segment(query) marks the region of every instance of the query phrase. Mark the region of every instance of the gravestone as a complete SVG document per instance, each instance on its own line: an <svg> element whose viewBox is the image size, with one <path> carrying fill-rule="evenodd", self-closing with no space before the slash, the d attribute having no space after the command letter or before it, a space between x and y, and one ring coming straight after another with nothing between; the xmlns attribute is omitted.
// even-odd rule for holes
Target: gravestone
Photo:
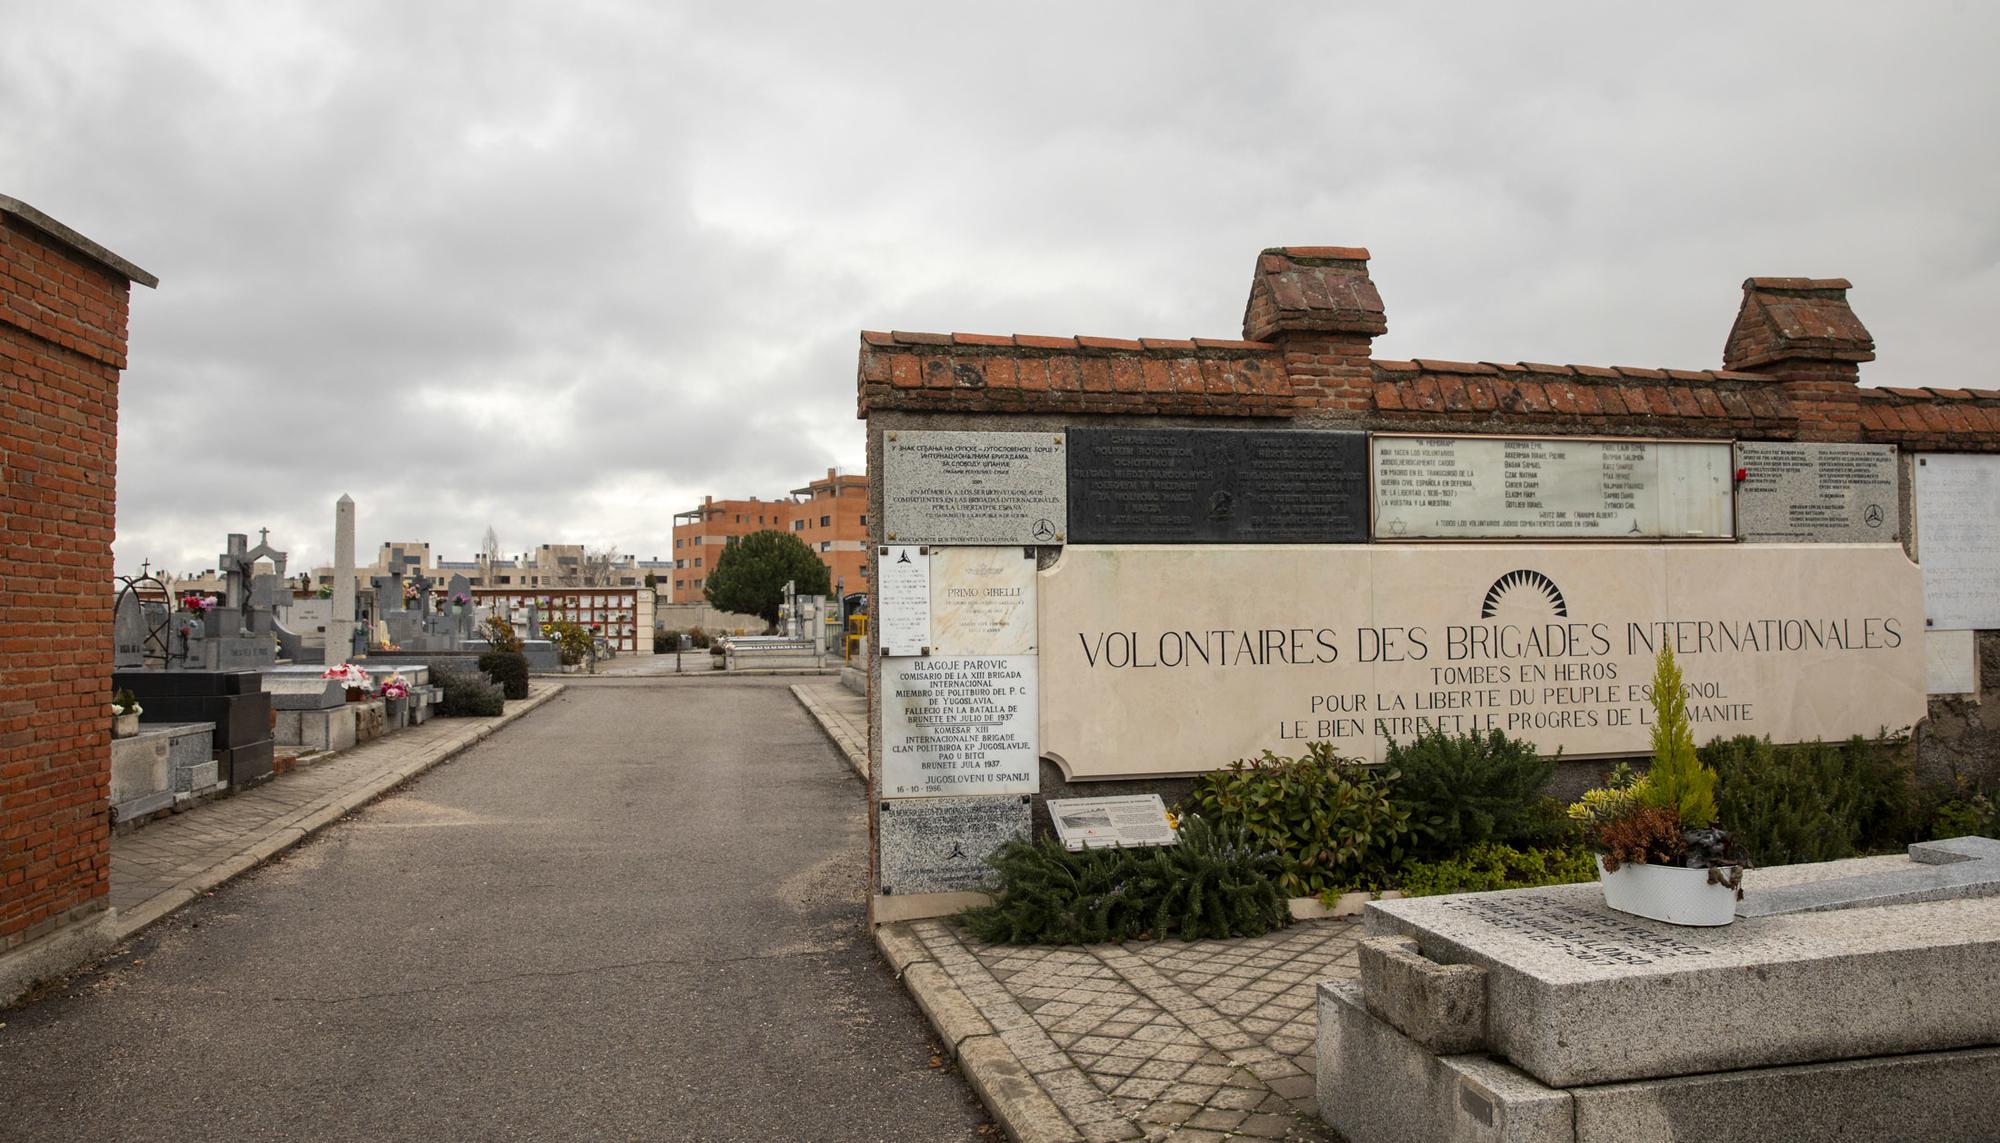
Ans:
<svg viewBox="0 0 2000 1143"><path fill-rule="evenodd" d="M1744 441L1735 446L1736 467L1745 474L1735 490L1738 538L1756 542L1894 542L1898 537L1899 488L1896 449L1890 445L1768 441Z"/></svg>
<svg viewBox="0 0 2000 1143"><path fill-rule="evenodd" d="M1731 448L1726 442L1666 442L1562 438L1373 435L1374 534L1377 538L1726 539L1733 534Z"/></svg>
<svg viewBox="0 0 2000 1143"><path fill-rule="evenodd" d="M880 863L880 891L886 895L976 890L992 877L986 859L1009 840L1026 840L1030 827L1030 796L1019 795L887 799L880 804L879 821Z"/></svg>
<svg viewBox="0 0 2000 1143"><path fill-rule="evenodd" d="M1053 545L1065 542L1067 513L1064 433L1024 432L929 432L901 431L886 434L884 442L884 539L892 543Z"/></svg>
<svg viewBox="0 0 2000 1143"><path fill-rule="evenodd" d="M1366 541L1368 533L1368 437L1362 433L1211 429L1072 429L1068 434L1069 543L1346 543Z"/></svg>
<svg viewBox="0 0 2000 1143"><path fill-rule="evenodd" d="M1037 659L1033 656L999 656L982 658L886 658L882 659L883 751L880 793L887 797L924 797L965 794L1032 793L1039 789L1037 738Z"/></svg>
<svg viewBox="0 0 2000 1143"><path fill-rule="evenodd" d="M929 653L944 655L1021 655L1034 653L1037 645L1036 556L1034 547L967 547L935 547L929 554Z"/></svg>
<svg viewBox="0 0 2000 1143"><path fill-rule="evenodd" d="M136 668L144 666L148 627L143 605L136 592L127 590L120 593L115 606L113 630L114 636L114 669Z"/></svg>
<svg viewBox="0 0 2000 1143"><path fill-rule="evenodd" d="M450 621L447 628L448 645L443 649L456 650L469 640L475 637L475 608L472 602L472 586L470 580L462 574L455 574L448 580L446 605L449 609Z"/></svg>

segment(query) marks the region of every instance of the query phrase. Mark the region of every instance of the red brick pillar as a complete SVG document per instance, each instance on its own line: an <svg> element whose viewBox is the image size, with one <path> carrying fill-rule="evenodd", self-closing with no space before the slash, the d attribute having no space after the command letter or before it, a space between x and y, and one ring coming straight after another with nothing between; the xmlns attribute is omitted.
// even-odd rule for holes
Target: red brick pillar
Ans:
<svg viewBox="0 0 2000 1143"><path fill-rule="evenodd" d="M1372 338L1387 332L1382 302L1368 273L1368 250L1340 247L1289 247L1267 249L1260 254L1244 318L1245 339L1273 343L1281 349L1297 412L1324 410L1365 414L1373 409Z"/></svg>
<svg viewBox="0 0 2000 1143"><path fill-rule="evenodd" d="M118 383L126 359L129 283L155 286L157 279L24 203L0 195L0 551L7 555L7 577L0 585L0 959L16 966L11 974L0 965L0 1004L31 982L22 971L35 942L106 908L108 894L111 634ZM66 968L42 962L40 975Z"/></svg>

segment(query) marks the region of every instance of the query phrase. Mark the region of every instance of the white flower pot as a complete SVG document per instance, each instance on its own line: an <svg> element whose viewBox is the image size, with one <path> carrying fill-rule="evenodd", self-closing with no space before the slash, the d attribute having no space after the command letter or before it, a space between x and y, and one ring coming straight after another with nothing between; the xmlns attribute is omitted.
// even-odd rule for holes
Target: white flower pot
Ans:
<svg viewBox="0 0 2000 1143"><path fill-rule="evenodd" d="M114 714L113 719L113 738L120 739L134 737L140 732L140 715L136 712L124 714Z"/></svg>
<svg viewBox="0 0 2000 1143"><path fill-rule="evenodd" d="M1709 883L1709 870L1645 864L1622 863L1616 872L1606 871L1602 856L1597 857L1597 866L1607 905L1615 910L1676 925L1713 927L1730 924L1736 916L1737 891L1725 885Z"/></svg>

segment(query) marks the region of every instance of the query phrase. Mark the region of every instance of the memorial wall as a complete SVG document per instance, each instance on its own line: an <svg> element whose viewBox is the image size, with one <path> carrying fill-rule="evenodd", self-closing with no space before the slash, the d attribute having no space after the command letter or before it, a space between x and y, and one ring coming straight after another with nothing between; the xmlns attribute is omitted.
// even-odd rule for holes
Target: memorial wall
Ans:
<svg viewBox="0 0 2000 1143"><path fill-rule="evenodd" d="M2000 392L1956 408L1993 411L1990 431L1941 436L1927 415L1885 429L1912 398L1900 390L1863 400L1847 439L1811 439L1848 412L1803 414L1806 401L1873 351L1864 333L1791 344L1763 327L1765 299L1820 307L1821 329L1856 330L1841 282L1753 278L1729 353L1760 373L1372 362L1366 344L1381 324L1352 251L1266 252L1252 298L1244 343L866 334L861 385L875 471L873 765L876 919L948 912L981 884L985 858L1002 840L1052 828L1042 799L1086 793L1114 798L1061 802L1063 839L1073 845L1158 833L1153 795L1263 749L1294 755L1318 740L1365 761L1423 732L1503 731L1569 763L1648 754L1652 663L1660 647L1676 651L1698 739L1749 733L1787 742L1919 728L1942 695L1974 703L1997 682L1978 666L2000 621ZM1788 389L1786 353L1816 354L1809 388ZM1332 309L1286 283L1315 273Z"/></svg>

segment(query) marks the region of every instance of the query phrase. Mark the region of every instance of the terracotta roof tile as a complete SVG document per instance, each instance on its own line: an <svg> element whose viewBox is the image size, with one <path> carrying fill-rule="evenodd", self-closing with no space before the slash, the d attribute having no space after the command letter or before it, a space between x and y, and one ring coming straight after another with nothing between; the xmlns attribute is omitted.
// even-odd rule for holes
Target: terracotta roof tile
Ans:
<svg viewBox="0 0 2000 1143"><path fill-rule="evenodd" d="M1956 388L1943 388L1932 386L1928 390L1937 397L1948 399L1973 399L1973 394L1967 390Z"/></svg>
<svg viewBox="0 0 2000 1143"><path fill-rule="evenodd" d="M1354 261L1368 261L1371 255L1366 248L1329 246L1293 246L1275 248L1292 259L1324 259Z"/></svg>
<svg viewBox="0 0 2000 1143"><path fill-rule="evenodd" d="M1423 368L1417 361L1392 360L1376 359L1371 363L1379 370L1393 372L1420 372Z"/></svg>
<svg viewBox="0 0 2000 1143"><path fill-rule="evenodd" d="M1616 379L1621 376L1617 370L1605 367L1577 365L1570 368L1579 376L1607 379Z"/></svg>
<svg viewBox="0 0 2000 1143"><path fill-rule="evenodd" d="M1880 389L1899 397L1920 400L1927 400L1931 399L1930 391L1920 388L1906 388L1885 386Z"/></svg>
<svg viewBox="0 0 2000 1143"><path fill-rule="evenodd" d="M1208 349L1237 350L1272 350L1276 348L1272 343L1259 341L1195 338L1194 343L1197 347Z"/></svg>
<svg viewBox="0 0 2000 1143"><path fill-rule="evenodd" d="M1545 374L1576 375L1578 367L1563 365L1534 362L1521 362L1521 367L1531 372Z"/></svg>
<svg viewBox="0 0 2000 1143"><path fill-rule="evenodd" d="M1051 336L1016 334L1013 339L1017 346L1023 348L1052 349L1074 349L1079 348L1074 337L1055 337Z"/></svg>
<svg viewBox="0 0 2000 1143"><path fill-rule="evenodd" d="M898 331L892 331L891 335L898 344L951 345L951 336L946 334Z"/></svg>
<svg viewBox="0 0 2000 1143"><path fill-rule="evenodd" d="M1629 379L1666 380L1666 374L1662 371L1655 369L1636 367L1618 366L1617 371L1621 376Z"/></svg>
<svg viewBox="0 0 2000 1143"><path fill-rule="evenodd" d="M1478 374L1494 374L1498 372L1494 367L1481 363L1463 362L1435 359L1416 359L1418 365L1427 371Z"/></svg>
<svg viewBox="0 0 2000 1143"><path fill-rule="evenodd" d="M967 333L952 334L953 344L967 346L1012 347L1014 343L1010 336Z"/></svg>
<svg viewBox="0 0 2000 1143"><path fill-rule="evenodd" d="M1079 348L1130 351L1141 351L1144 347L1140 341L1126 339L1077 335L1075 340Z"/></svg>
<svg viewBox="0 0 2000 1143"><path fill-rule="evenodd" d="M1146 349L1155 351L1166 350L1190 350L1195 348L1195 342L1190 339L1141 338L1140 342Z"/></svg>
<svg viewBox="0 0 2000 1143"><path fill-rule="evenodd" d="M1750 277L1744 283L1744 289L1818 290L1844 290L1853 288L1851 282L1843 278L1823 279L1816 279L1793 277Z"/></svg>
<svg viewBox="0 0 2000 1143"><path fill-rule="evenodd" d="M887 332L863 330L861 334L862 340L867 344L879 346L885 346L893 344L894 338Z"/></svg>

